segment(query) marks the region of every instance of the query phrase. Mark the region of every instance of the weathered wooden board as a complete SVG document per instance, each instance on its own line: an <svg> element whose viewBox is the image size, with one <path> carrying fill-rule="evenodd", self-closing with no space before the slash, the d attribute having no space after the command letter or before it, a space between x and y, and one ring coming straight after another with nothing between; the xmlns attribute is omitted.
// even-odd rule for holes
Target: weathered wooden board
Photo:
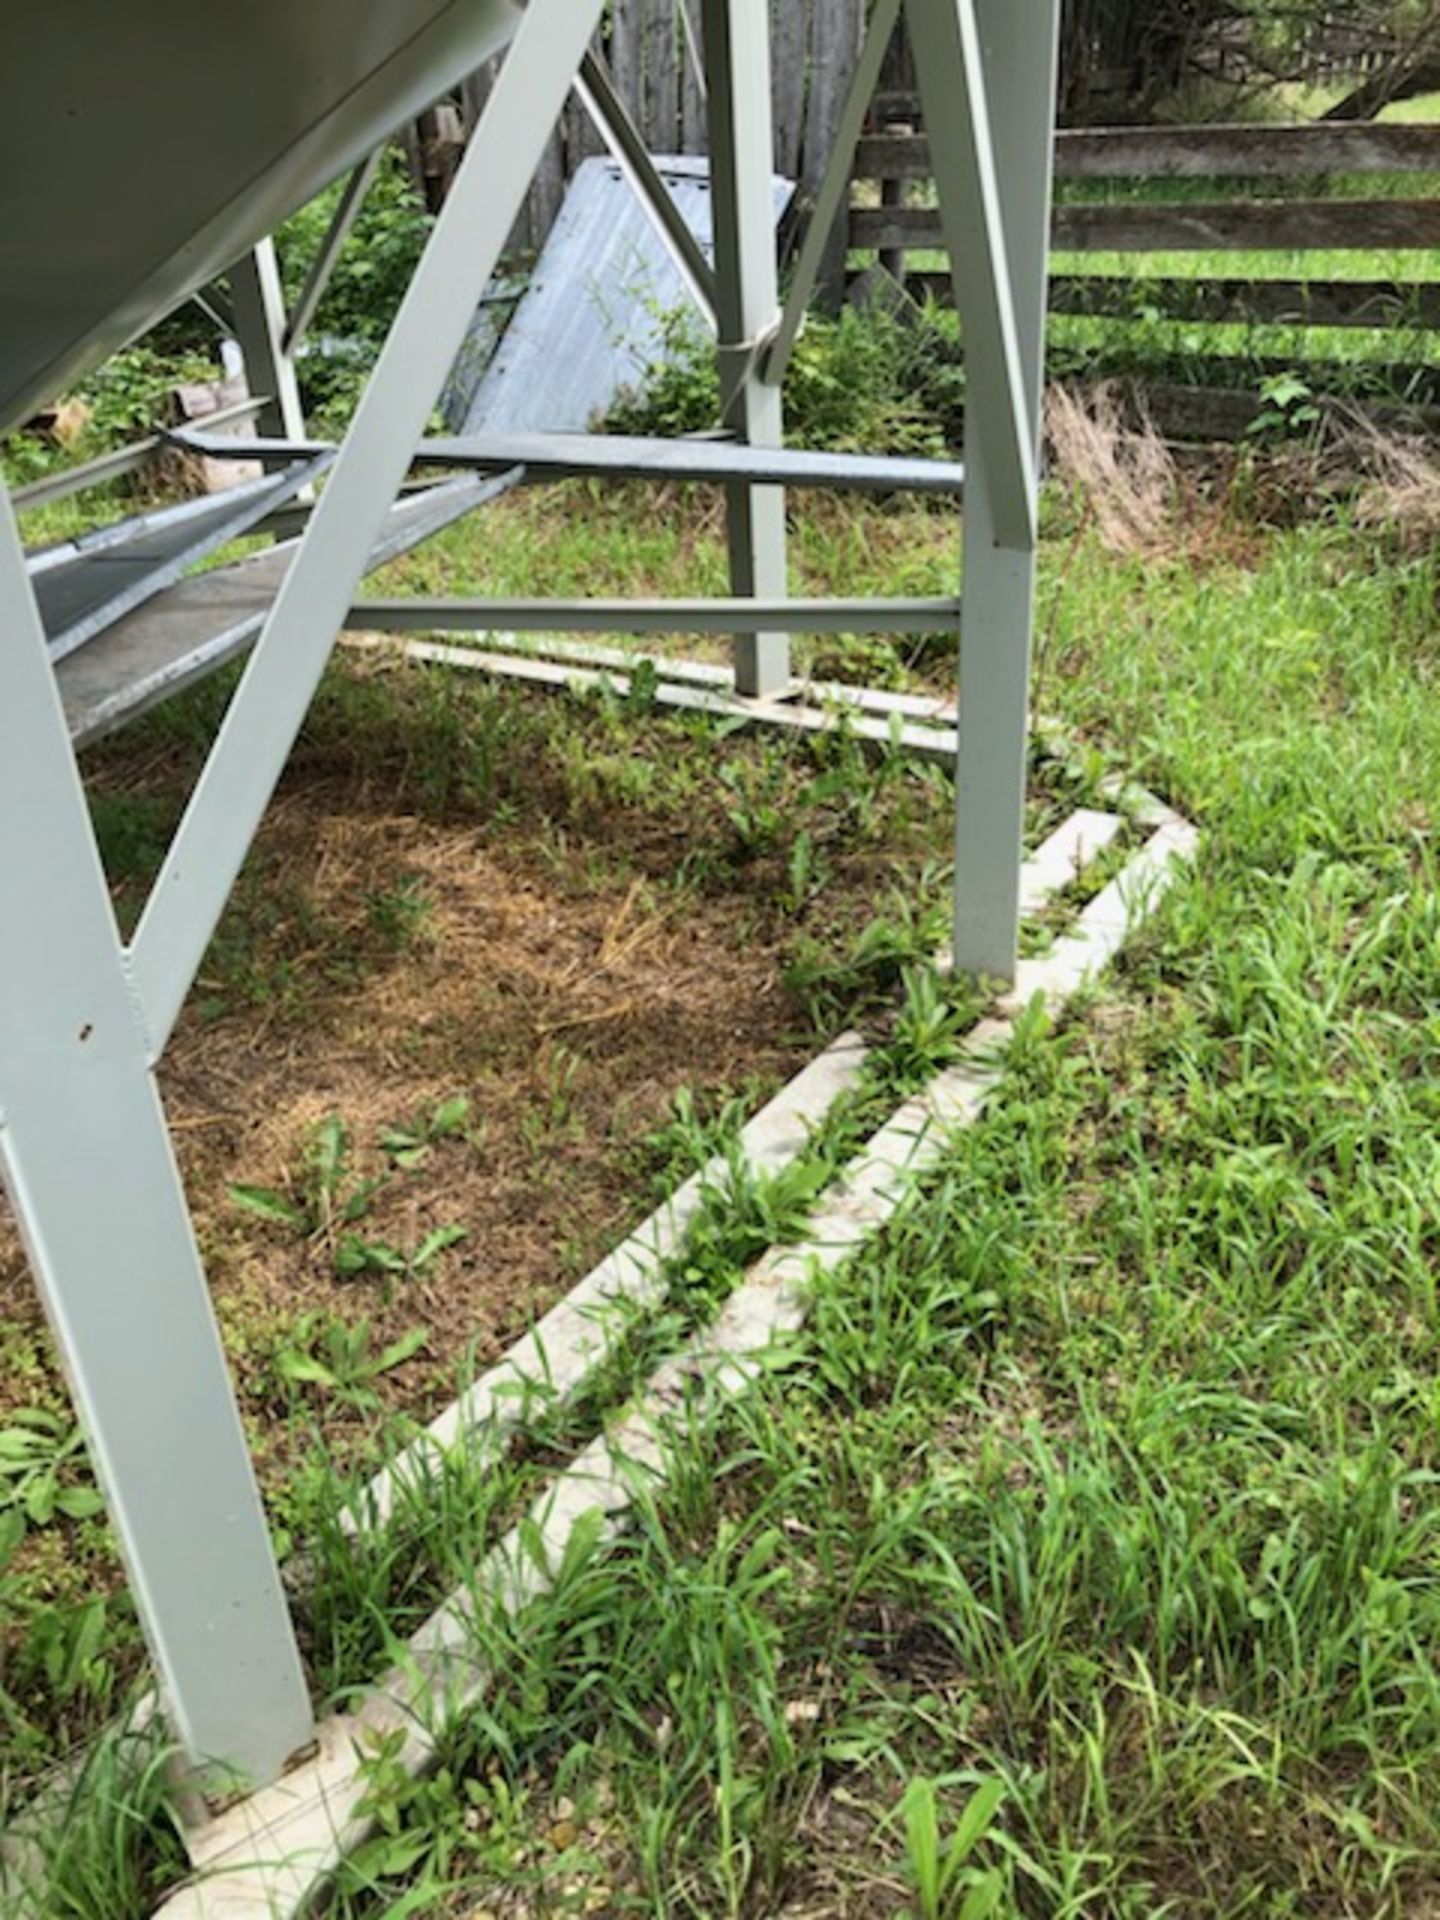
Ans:
<svg viewBox="0 0 1440 1920"><path fill-rule="evenodd" d="M703 47L703 25L700 15L699 0L676 0L682 35L682 55L680 141L676 151L682 154L699 154L706 150L705 102L702 81ZM793 172L786 171L786 177L794 178Z"/></svg>
<svg viewBox="0 0 1440 1920"><path fill-rule="evenodd" d="M1193 279L1096 273L1057 275L1050 282L1050 306L1053 313L1120 319L1150 317L1210 323L1302 324L1307 326L1426 330L1440 328L1440 282L1261 280L1245 278ZM905 285L913 295L948 303L952 294L948 272L910 272Z"/></svg>
<svg viewBox="0 0 1440 1920"><path fill-rule="evenodd" d="M670 154L676 151L680 134L678 37L679 23L673 0L648 0L643 21L645 82L644 87L644 117L649 147L652 152Z"/></svg>
<svg viewBox="0 0 1440 1920"><path fill-rule="evenodd" d="M1146 408L1159 431L1168 438L1184 441L1220 442L1244 439L1252 430L1267 403L1259 393L1234 389L1146 382L1144 389ZM1349 407L1347 411L1383 431L1435 433L1440 427L1440 408L1368 404Z"/></svg>
<svg viewBox="0 0 1440 1920"><path fill-rule="evenodd" d="M808 70L810 19L804 0L774 0L772 7L772 63L776 145L775 170L788 179L800 178Z"/></svg>
<svg viewBox="0 0 1440 1920"><path fill-rule="evenodd" d="M800 181L802 199L808 199L820 185L836 138L836 131L863 43L865 0L813 0L805 122L802 136ZM842 211L835 224L817 280L817 290L823 303L834 307L843 297L847 245L846 222Z"/></svg>
<svg viewBox="0 0 1440 1920"><path fill-rule="evenodd" d="M1440 248L1440 199L1339 200L1278 200L1219 203L1143 203L1057 207L1052 242L1062 252L1338 251L1379 248L1421 250ZM939 249L942 244L938 212L932 208L855 208L851 218L851 246L858 249Z"/></svg>
<svg viewBox="0 0 1440 1920"><path fill-rule="evenodd" d="M1064 275L1051 281L1051 312L1117 318L1134 317L1141 312L1190 321L1423 330L1440 328L1440 283L1405 283L1397 281L1309 281L1295 280L1134 278L1111 275ZM911 279L943 297L948 275L927 273Z"/></svg>
<svg viewBox="0 0 1440 1920"><path fill-rule="evenodd" d="M1232 125L1065 130L1056 135L1056 176L1062 179L1296 178L1365 173L1440 173L1440 125L1316 123L1296 126ZM857 153L857 179L928 178L932 171L928 142L923 134L881 134L863 140Z"/></svg>

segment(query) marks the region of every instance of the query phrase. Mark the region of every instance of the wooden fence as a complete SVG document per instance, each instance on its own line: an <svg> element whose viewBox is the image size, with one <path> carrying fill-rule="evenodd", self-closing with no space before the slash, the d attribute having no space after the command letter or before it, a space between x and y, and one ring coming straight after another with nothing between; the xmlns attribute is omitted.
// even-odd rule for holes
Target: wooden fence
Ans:
<svg viewBox="0 0 1440 1920"><path fill-rule="evenodd" d="M859 55L867 0L771 0L775 169L808 191L817 186L834 142L837 121ZM700 0L613 0L601 45L620 94L653 154L697 154L706 151ZM546 152L511 244L532 251L544 241L571 177L583 160L605 149L579 102L573 96ZM497 61L467 80L452 108L428 116L411 143L412 163L426 181L431 204L439 203L469 131L490 93ZM838 251L835 268L843 269L843 251Z"/></svg>
<svg viewBox="0 0 1440 1920"><path fill-rule="evenodd" d="M1317 84L1352 83L1369 77L1391 62L1402 49L1401 36L1377 29L1374 23L1356 22L1337 14L1324 16L1312 24L1305 36L1301 65L1308 79Z"/></svg>
<svg viewBox="0 0 1440 1920"><path fill-rule="evenodd" d="M1052 240L1060 253L1344 253L1367 249L1440 249L1440 203L1432 179L1440 173L1440 126L1322 123L1299 126L1254 125L1063 131L1056 138L1059 191ZM1414 355L1415 329L1440 329L1440 283L1341 279L1327 260L1316 272L1269 278L1247 271L1197 279L1064 270L1053 281L1052 312L1117 320L1144 316L1198 323L1292 324L1399 329L1395 361L1401 370ZM860 144L850 222L850 249L877 254L894 270L910 253L941 249L940 221L933 205L904 204L915 184L930 179L929 146L920 132L874 132ZM1081 200L1064 194L1069 182L1216 182L1216 192L1203 198ZM1330 198L1321 191L1328 177L1365 175L1410 176L1399 195ZM1210 408L1218 422L1254 417L1255 397L1233 393ZM910 284L948 299L949 275L930 271L908 274ZM914 114L913 102L894 95L880 105L892 122ZM1268 181L1288 183L1289 191L1261 197L1246 188ZM1184 407L1192 419L1207 409L1192 399Z"/></svg>

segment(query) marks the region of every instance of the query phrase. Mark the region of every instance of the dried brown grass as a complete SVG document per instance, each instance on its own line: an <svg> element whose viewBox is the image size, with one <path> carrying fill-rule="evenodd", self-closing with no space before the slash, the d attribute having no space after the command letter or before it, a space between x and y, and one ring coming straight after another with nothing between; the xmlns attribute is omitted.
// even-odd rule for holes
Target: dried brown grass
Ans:
<svg viewBox="0 0 1440 1920"><path fill-rule="evenodd" d="M304 902L255 936L262 952L278 947L302 985L295 1004L280 993L211 1018L189 1008L162 1076L189 1196L247 1407L260 1408L271 1334L309 1308L371 1321L379 1344L423 1323L432 1336L425 1355L378 1383L383 1398L423 1416L449 1396L463 1354L488 1362L649 1206L634 1157L686 1085L704 1102L734 1088L782 1079L807 1050L782 981L781 932L741 934L734 897L668 893L640 877L594 872L582 847L562 859L523 833L501 839L474 825L446 826L365 805L353 782L300 779L280 793L260 838L268 897ZM469 1235L433 1272L402 1283L387 1299L375 1281L338 1278L327 1247L245 1216L228 1197L234 1181L285 1189L301 1177L307 1140L326 1115L341 1115L351 1136L353 1180L386 1172L378 1141L387 1126L409 1124L458 1091L472 1100L475 1140L438 1143L420 1169L386 1181L360 1226L363 1236L411 1249L434 1227L460 1223ZM0 1201L0 1324L40 1336L40 1309L8 1211ZM402 950L388 951L367 923L367 901L406 877L426 902L425 923ZM34 1392L36 1382L0 1372L0 1416ZM355 1425L346 1408L324 1408L326 1431ZM287 1449L277 1441L263 1464L282 1469Z"/></svg>
<svg viewBox="0 0 1440 1920"><path fill-rule="evenodd" d="M1427 544L1440 535L1440 463L1433 441L1419 435L1384 430L1357 413L1347 423L1340 452L1348 465L1365 476L1355 500L1355 519L1364 528L1396 536L1407 546Z"/></svg>
<svg viewBox="0 0 1440 1920"><path fill-rule="evenodd" d="M1175 545L1178 478L1174 459L1141 403L1124 394L1116 382L1089 387L1053 386L1047 396L1045 421L1053 474L1071 485L1084 500L1086 516L1109 551L1124 555L1149 555Z"/></svg>

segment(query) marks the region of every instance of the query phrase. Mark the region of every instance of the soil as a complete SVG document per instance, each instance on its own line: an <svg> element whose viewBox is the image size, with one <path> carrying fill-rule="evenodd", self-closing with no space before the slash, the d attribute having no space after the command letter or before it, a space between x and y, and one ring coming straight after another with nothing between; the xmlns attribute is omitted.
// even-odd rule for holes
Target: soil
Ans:
<svg viewBox="0 0 1440 1920"><path fill-rule="evenodd" d="M439 822L393 804L398 792L362 754L343 765L323 741L299 752L266 819L253 861L165 1060L161 1083L210 1282L262 1481L273 1484L294 1457L293 1390L277 1369L305 1314L369 1321L373 1351L423 1326L424 1349L372 1383L385 1405L425 1419L453 1396L462 1366L488 1364L656 1203L661 1156L652 1140L686 1087L702 1111L739 1089L754 1106L821 1044L783 982L789 926L783 913L755 911L759 873L743 865L696 890L668 885L696 823L591 813L580 832L560 832L547 812L505 829L492 818ZM0 1212L0 1418L20 1404L65 1404L32 1281L10 1221ZM366 1179L380 1182L361 1220L309 1233L250 1214L231 1195L237 1183L303 1196L308 1143L327 1116L340 1116L350 1145L341 1199ZM131 804L170 795L175 757L143 732L107 750L93 785ZM416 1275L338 1275L334 1248L343 1233L412 1253L432 1230L451 1226L466 1236ZM404 1171L380 1147L386 1129L413 1126L458 1094L471 1103L465 1135L436 1140ZM892 856L874 847L836 861L829 891L861 919L878 878L893 878ZM313 1386L301 1395L339 1453L365 1440L366 1417Z"/></svg>

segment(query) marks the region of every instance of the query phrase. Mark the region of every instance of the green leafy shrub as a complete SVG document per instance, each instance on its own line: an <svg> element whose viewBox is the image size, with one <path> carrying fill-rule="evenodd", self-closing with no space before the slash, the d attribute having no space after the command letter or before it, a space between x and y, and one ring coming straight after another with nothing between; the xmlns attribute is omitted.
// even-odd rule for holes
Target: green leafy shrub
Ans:
<svg viewBox="0 0 1440 1920"><path fill-rule="evenodd" d="M904 318L876 307L843 309L838 316L811 315L796 346L785 385L787 435L793 443L813 448L941 456L959 444L964 388L955 319L938 309L918 310ZM612 408L605 423L611 431L665 435L702 431L715 425L721 408L713 344L692 312L685 308L663 316L658 356L643 370L638 384Z"/></svg>
<svg viewBox="0 0 1440 1920"><path fill-rule="evenodd" d="M44 1527L60 1518L85 1519L100 1513L103 1503L96 1487L84 1483L87 1466L83 1437L75 1423L39 1406L18 1409L0 1432L0 1565L8 1560L29 1527Z"/></svg>
<svg viewBox="0 0 1440 1920"><path fill-rule="evenodd" d="M432 222L396 148L389 151L377 172L315 316L310 337L299 352L298 365L307 412L324 423L346 417L390 327L424 247ZM276 244L287 302L295 302L345 186L342 180L297 212L277 231Z"/></svg>
<svg viewBox="0 0 1440 1920"><path fill-rule="evenodd" d="M218 378L218 362L196 348L170 354L144 340L113 355L75 389L72 397L83 404L89 416L78 435L63 445L38 432L20 431L0 442L0 469L6 482L17 486L144 436L168 421L170 396L177 384Z"/></svg>

